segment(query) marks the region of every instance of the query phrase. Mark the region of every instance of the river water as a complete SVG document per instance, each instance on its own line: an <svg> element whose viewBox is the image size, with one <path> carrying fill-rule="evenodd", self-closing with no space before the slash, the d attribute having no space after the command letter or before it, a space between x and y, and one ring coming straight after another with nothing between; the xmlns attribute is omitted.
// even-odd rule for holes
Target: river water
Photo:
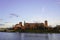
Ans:
<svg viewBox="0 0 60 40"><path fill-rule="evenodd" d="M10 33L4 32L0 32L0 40L60 40L60 34L51 33L53 34L49 33L51 34L47 33L49 34L39 33Z"/></svg>

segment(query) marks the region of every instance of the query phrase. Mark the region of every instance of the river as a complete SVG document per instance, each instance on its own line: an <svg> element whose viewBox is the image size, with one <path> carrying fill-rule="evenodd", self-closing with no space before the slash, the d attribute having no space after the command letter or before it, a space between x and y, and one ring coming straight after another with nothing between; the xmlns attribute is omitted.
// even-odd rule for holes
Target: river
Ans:
<svg viewBox="0 0 60 40"><path fill-rule="evenodd" d="M53 33L47 33L49 34L45 33L47 34L43 33L17 33L19 32L15 33L11 33L5 32L0 32L0 40L60 40L60 34L55 33L57 34Z"/></svg>

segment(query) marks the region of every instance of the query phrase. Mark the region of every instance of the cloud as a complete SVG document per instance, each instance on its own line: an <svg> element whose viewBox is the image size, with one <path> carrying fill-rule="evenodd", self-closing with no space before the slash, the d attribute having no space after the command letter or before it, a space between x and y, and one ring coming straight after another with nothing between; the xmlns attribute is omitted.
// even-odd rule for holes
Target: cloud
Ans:
<svg viewBox="0 0 60 40"><path fill-rule="evenodd" d="M60 2L55 2L59 5L60 5Z"/></svg>
<svg viewBox="0 0 60 40"><path fill-rule="evenodd" d="M3 21L3 19L0 19L0 21Z"/></svg>
<svg viewBox="0 0 60 40"><path fill-rule="evenodd" d="M43 6L41 9L41 13L45 13L47 10L46 6Z"/></svg>
<svg viewBox="0 0 60 40"><path fill-rule="evenodd" d="M6 24L0 24L0 26L4 26Z"/></svg>
<svg viewBox="0 0 60 40"><path fill-rule="evenodd" d="M19 17L17 14L12 13L10 14L11 16L10 17L16 16L14 17Z"/></svg>
<svg viewBox="0 0 60 40"><path fill-rule="evenodd" d="M3 22L6 23L12 23L10 22Z"/></svg>
<svg viewBox="0 0 60 40"><path fill-rule="evenodd" d="M14 23L6 22L4 24L0 24L0 28L7 28L12 27L13 24L14 26Z"/></svg>
<svg viewBox="0 0 60 40"><path fill-rule="evenodd" d="M42 7L42 13L46 10L44 9L46 8Z"/></svg>
<svg viewBox="0 0 60 40"><path fill-rule="evenodd" d="M59 5L60 5L60 0L56 0L56 4Z"/></svg>

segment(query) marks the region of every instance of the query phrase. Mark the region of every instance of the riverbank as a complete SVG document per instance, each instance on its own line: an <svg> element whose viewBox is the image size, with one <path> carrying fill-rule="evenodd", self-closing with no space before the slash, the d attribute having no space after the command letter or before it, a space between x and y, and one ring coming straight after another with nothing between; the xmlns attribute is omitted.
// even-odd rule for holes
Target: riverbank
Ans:
<svg viewBox="0 0 60 40"><path fill-rule="evenodd" d="M60 30L54 29L56 30L50 29L24 29L26 30L20 29L15 30L12 28L0 28L0 32L14 32L25 33L60 33Z"/></svg>
<svg viewBox="0 0 60 40"><path fill-rule="evenodd" d="M3 30L5 31L0 31L1 32L13 32L11 33L15 32L24 33L60 33L60 32L56 31L58 32L54 31L50 31L44 30L7 30L9 31Z"/></svg>

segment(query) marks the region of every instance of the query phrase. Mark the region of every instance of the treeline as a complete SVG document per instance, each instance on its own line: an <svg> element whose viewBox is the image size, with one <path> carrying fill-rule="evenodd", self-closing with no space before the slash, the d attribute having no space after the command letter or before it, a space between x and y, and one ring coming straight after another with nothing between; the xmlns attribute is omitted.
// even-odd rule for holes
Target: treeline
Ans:
<svg viewBox="0 0 60 40"><path fill-rule="evenodd" d="M29 28L23 29L19 28L16 30L14 31L17 32L24 32L35 33L60 33L60 25L54 26L56 27L53 27L49 26L51 27L46 27L42 25L41 26L37 26L34 28Z"/></svg>

